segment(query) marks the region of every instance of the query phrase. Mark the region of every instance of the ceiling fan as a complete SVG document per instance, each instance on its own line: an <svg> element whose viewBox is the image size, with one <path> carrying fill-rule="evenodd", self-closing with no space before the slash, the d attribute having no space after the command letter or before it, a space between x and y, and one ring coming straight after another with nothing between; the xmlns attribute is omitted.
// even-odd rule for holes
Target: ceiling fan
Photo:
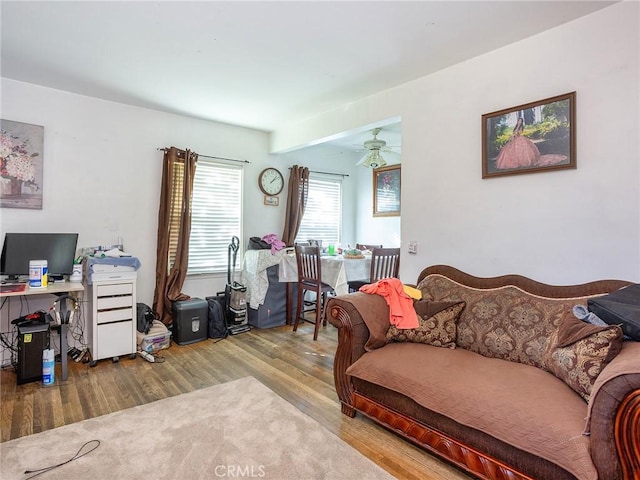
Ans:
<svg viewBox="0 0 640 480"><path fill-rule="evenodd" d="M380 155L380 151L392 152L391 147L387 147L386 141L376 138L382 129L380 128L374 128L371 132L373 136L373 139L365 141L363 145L368 152L364 155L356 165L374 169L387 165L386 160Z"/></svg>

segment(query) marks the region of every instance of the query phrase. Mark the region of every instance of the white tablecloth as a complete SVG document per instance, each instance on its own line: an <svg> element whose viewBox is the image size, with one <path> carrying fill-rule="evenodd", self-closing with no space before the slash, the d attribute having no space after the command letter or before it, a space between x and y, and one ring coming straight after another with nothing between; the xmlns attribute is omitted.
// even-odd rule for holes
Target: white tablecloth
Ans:
<svg viewBox="0 0 640 480"><path fill-rule="evenodd" d="M247 302L251 308L258 309L264 302L269 285L267 273L267 268L280 263L284 254L284 250L278 251L272 255L270 250L247 250L244 255L243 271L242 273L243 283L247 288Z"/></svg>
<svg viewBox="0 0 640 480"><path fill-rule="evenodd" d="M348 281L357 280L368 279L370 271L371 259L369 256L362 259L346 259L340 255L334 256L321 256L321 269L322 281L332 287L337 295L343 295L348 293ZM279 270L279 278L280 282L297 282L298 278L295 254L282 254Z"/></svg>

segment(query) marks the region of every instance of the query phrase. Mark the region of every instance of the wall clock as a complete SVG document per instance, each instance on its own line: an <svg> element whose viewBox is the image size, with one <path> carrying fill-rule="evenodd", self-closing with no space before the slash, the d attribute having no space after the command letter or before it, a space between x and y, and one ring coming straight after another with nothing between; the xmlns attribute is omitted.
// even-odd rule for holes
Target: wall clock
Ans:
<svg viewBox="0 0 640 480"><path fill-rule="evenodd" d="M265 168L259 175L258 182L260 188L264 194L272 196L277 195L281 192L284 186L284 179L282 173L278 170L274 168Z"/></svg>

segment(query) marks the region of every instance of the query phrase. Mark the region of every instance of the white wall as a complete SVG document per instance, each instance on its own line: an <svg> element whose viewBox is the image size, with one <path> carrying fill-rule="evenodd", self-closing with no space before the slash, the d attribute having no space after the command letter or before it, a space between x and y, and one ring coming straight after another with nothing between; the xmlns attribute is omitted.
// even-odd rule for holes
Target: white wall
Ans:
<svg viewBox="0 0 640 480"><path fill-rule="evenodd" d="M343 192L342 204L342 215L343 219L342 230L342 244L354 244L356 236L356 224L353 220L357 214L358 177L360 168L355 166L355 162L340 155L322 154L312 150L300 150L277 155L279 160L289 166L296 164L307 166L312 171L311 175L318 177L324 176L320 172L335 174L343 174L340 178L334 175L324 175L325 178L332 179L341 178ZM280 201L286 203L286 194Z"/></svg>
<svg viewBox="0 0 640 480"><path fill-rule="evenodd" d="M249 160L253 162L245 167L246 186L244 201L251 220L245 224L245 235L258 235L281 224L281 209L265 206L254 178L265 165L279 166L275 158L267 154L268 136L265 132L194 119L100 100L10 80L2 79L2 118L44 126L44 181L42 210L1 209L0 234L10 231L70 231L79 233L79 247L115 243L121 236L127 251L139 257L143 265L138 274L138 299L151 305L154 290L158 203L163 154L156 148L174 145L181 148L190 148L202 154ZM192 289L209 294L224 285L224 279L208 277L184 286L187 293Z"/></svg>
<svg viewBox="0 0 640 480"><path fill-rule="evenodd" d="M401 247L401 217L373 217L373 170L359 167L357 179L358 184L357 191L357 205L356 228L357 242L364 243L382 244L386 248L397 247Z"/></svg>
<svg viewBox="0 0 640 480"><path fill-rule="evenodd" d="M268 233L282 234L286 199L286 189L281 193L279 207L265 206L257 183L258 173L268 166L278 167L288 179L288 167L296 163L318 170L351 174L354 165L342 165L338 159L310 158L294 154L279 156L268 154L268 134L264 132L119 104L2 78L1 82L2 118L44 126L44 178L42 210L0 209L0 236L7 232L69 231L79 233L78 247L116 243L121 236L127 251L139 257L143 265L138 274L138 301L152 304L154 291L158 208L163 154L156 148L175 145L180 148L189 148L201 154L250 160L244 169L244 198L245 220L241 237L245 246L250 236L262 236ZM214 294L224 288L226 274L188 277L182 290L189 295L202 297ZM13 301L10 310L3 309L0 331L5 331L8 320L41 308L48 308L49 299L39 303L32 299L27 310L20 311L19 302ZM347 199L353 196L354 178L352 174L343 182ZM354 201L345 202L344 216L353 217ZM345 222L345 236L351 239L354 234L353 221ZM238 258L238 271L243 259Z"/></svg>
<svg viewBox="0 0 640 480"><path fill-rule="evenodd" d="M307 166L312 170L323 172L341 173L346 175L342 178L343 189L342 230L342 247L348 246L355 247L356 243L379 243L387 247L400 247L400 217L373 217L373 171L369 168L364 168L356 165L362 155L345 152L334 155L325 152L319 153L312 149L307 150L303 148L289 153L278 154L277 157L288 165L299 164Z"/></svg>
<svg viewBox="0 0 640 480"><path fill-rule="evenodd" d="M279 131L272 136L272 150L284 149L358 127L384 117L401 116L403 129L402 192L402 245L401 277L406 281L414 281L423 267L443 262L480 276L520 273L547 283L576 283L603 278L620 278L640 282L640 246L639 57L639 3L623 2L517 43L428 76ZM577 91L577 169L486 179L481 179L481 114L565 93ZM410 240L418 241L418 255L408 255L405 248Z"/></svg>
<svg viewBox="0 0 640 480"><path fill-rule="evenodd" d="M640 99L638 2L622 2L568 24L389 91L385 91L274 134L271 151L284 150L386 118L402 117L403 133L402 190L402 279L414 281L423 266L446 262L476 275L518 273L551 283L574 283L608 277L640 281L640 194L639 109ZM361 215L371 211L370 172L327 158L308 158L294 152L283 156L269 155L269 137L263 132L123 105L9 80L1 79L2 118L45 126L43 210L0 209L0 236L9 231L78 231L80 246L110 243L122 236L127 250L142 259L138 285L139 300L150 304L153 298L157 215L162 154L155 148L174 145L204 154L251 160L245 169L245 221L242 241L271 232L281 234L286 196L282 193L280 207L265 207L256 180L259 172L268 165L285 170L295 162L318 170L345 173L345 219L354 211ZM577 90L577 169L481 180L481 114ZM222 288L225 275L188 279L184 291L193 296L206 296ZM369 236L360 219L354 226L345 225L345 242ZM381 219L372 233L393 231L400 219ZM418 240L419 253L412 257L405 252L409 240ZM29 312L42 307L30 303ZM1 331L6 331L4 311Z"/></svg>
<svg viewBox="0 0 640 480"><path fill-rule="evenodd" d="M257 183L258 173L268 166L276 166L288 179L288 167L296 163L323 171L352 174L353 165L342 165L338 159L308 158L293 154L280 157L268 154L268 134L264 132L113 103L7 79L1 79L2 118L44 126L43 210L0 209L0 238L7 232L79 232L78 247L116 243L121 236L127 251L139 257L143 265L138 273L137 300L152 305L155 282L157 221L163 154L156 148L175 145L180 148L189 148L201 154L250 160L244 169L244 199L245 219L241 236L244 246L250 237L274 233L282 235L287 188L281 193L279 207L265 206ZM9 331L9 321L21 315L42 309L47 311L53 300L45 297L30 297L28 306L15 297L1 310L0 331ZM188 276L183 292L195 297L206 297L224 289L227 274ZM351 174L343 183L347 199L354 196L354 178ZM353 217L355 201L345 202L343 214ZM345 221L345 235L350 238L354 235L354 224ZM4 365L10 360L9 353L1 348L0 364ZM238 257L238 272L243 260Z"/></svg>

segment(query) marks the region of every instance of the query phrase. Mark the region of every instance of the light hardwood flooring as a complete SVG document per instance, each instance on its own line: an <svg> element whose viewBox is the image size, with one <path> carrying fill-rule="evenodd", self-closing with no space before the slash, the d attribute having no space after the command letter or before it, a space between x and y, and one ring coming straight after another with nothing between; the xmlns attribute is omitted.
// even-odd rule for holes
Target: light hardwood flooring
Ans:
<svg viewBox="0 0 640 480"><path fill-rule="evenodd" d="M68 381L60 382L60 365L56 367L56 384L44 388L39 381L16 386L16 374L10 369L1 371L1 420L0 441L5 441L94 417L248 376L252 376L399 479L427 479L463 480L469 477L360 415L352 419L342 414L333 383L333 357L337 343L337 331L333 326L322 327L318 341L312 341L313 327L305 323L293 334L290 326L267 329L257 329L219 341L209 340L182 346L176 344L158 353L166 360L162 363L150 363L140 358L132 359L125 357L115 364L108 360L99 361L95 367L70 361Z"/></svg>

